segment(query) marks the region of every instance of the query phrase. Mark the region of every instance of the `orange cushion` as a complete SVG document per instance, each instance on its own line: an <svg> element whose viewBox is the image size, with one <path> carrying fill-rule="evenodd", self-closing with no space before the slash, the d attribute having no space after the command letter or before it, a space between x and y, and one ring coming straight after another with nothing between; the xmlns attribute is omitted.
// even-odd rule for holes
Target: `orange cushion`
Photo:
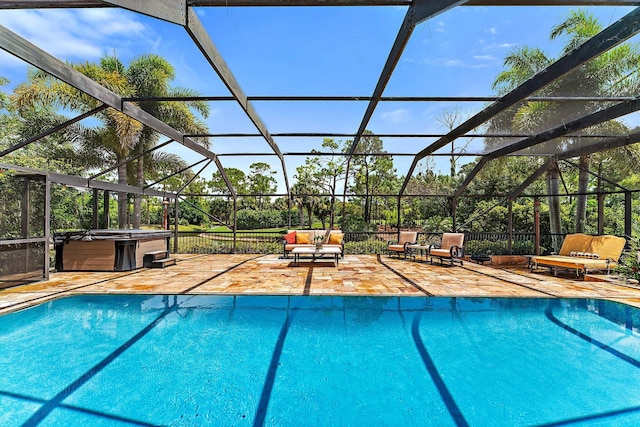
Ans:
<svg viewBox="0 0 640 427"><path fill-rule="evenodd" d="M564 241L558 255L569 256L570 252L593 252L598 253L595 251L590 251L589 248L592 238L592 236L579 233L574 234L570 234L566 235Z"/></svg>
<svg viewBox="0 0 640 427"><path fill-rule="evenodd" d="M312 243L310 241L309 235L306 233L296 233L296 244L308 244Z"/></svg>
<svg viewBox="0 0 640 427"><path fill-rule="evenodd" d="M345 236L341 233L331 233L329 236L328 244L330 244L341 245L343 240L343 236Z"/></svg>
<svg viewBox="0 0 640 427"><path fill-rule="evenodd" d="M626 239L620 237L609 235L605 235L601 236L594 236L589 247L589 252L595 253L601 256L599 258L607 259L608 258L618 262L626 243Z"/></svg>
<svg viewBox="0 0 640 427"><path fill-rule="evenodd" d="M294 231L291 232L284 235L284 240L289 244L295 244L296 242L296 232Z"/></svg>

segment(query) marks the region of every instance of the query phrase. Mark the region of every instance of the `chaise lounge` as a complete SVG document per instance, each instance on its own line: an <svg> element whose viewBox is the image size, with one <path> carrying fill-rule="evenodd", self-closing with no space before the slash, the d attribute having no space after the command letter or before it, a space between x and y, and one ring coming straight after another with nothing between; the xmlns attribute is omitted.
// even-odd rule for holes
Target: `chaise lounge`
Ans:
<svg viewBox="0 0 640 427"><path fill-rule="evenodd" d="M626 243L626 239L611 235L593 236L577 233L566 236L562 246L558 255L538 256L532 257L530 267L532 271L541 267L547 267L556 274L558 268L575 270L577 276L584 275L591 271L600 271L604 270L609 274L611 270L615 268L621 256Z"/></svg>

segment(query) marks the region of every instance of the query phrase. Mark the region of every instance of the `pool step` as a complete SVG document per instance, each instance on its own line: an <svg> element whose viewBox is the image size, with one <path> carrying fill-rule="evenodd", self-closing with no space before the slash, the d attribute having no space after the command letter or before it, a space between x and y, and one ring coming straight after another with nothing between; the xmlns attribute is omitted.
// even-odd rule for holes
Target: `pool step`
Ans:
<svg viewBox="0 0 640 427"><path fill-rule="evenodd" d="M169 257L169 252L161 250L159 251L154 251L145 253L143 259L143 264L145 268L164 268L168 266L175 265L177 261L175 258Z"/></svg>

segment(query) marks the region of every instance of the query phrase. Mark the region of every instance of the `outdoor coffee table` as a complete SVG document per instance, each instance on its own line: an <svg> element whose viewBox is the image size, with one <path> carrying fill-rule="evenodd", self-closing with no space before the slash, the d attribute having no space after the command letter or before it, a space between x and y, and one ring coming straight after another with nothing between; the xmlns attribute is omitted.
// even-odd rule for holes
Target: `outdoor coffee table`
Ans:
<svg viewBox="0 0 640 427"><path fill-rule="evenodd" d="M325 255L334 255L335 266L338 266L339 258L342 253L340 248L336 247L322 247L318 248L312 247L296 247L290 252L294 254L294 262L296 266L299 264L300 255L312 255L312 262L314 262L316 258L319 258Z"/></svg>
<svg viewBox="0 0 640 427"><path fill-rule="evenodd" d="M429 253L429 249L430 245L425 245L416 244L412 245L408 245L407 247L411 252L410 251L410 256L411 260L416 258L416 255L419 251L419 258L421 259L423 251L424 251L425 257L425 261L427 260Z"/></svg>

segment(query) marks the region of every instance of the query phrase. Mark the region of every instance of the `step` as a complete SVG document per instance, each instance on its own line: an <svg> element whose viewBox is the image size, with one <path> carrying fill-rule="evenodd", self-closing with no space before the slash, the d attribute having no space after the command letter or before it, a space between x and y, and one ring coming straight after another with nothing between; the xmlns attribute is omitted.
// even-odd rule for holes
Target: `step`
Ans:
<svg viewBox="0 0 640 427"><path fill-rule="evenodd" d="M164 268L169 266L174 265L177 263L177 259L173 258L165 258L161 259L155 260L151 263L150 268Z"/></svg>
<svg viewBox="0 0 640 427"><path fill-rule="evenodd" d="M157 250L159 251L155 251L145 252L144 256L150 256L155 260L168 257L168 251L166 250Z"/></svg>
<svg viewBox="0 0 640 427"><path fill-rule="evenodd" d="M164 250L162 251L154 251L146 252L143 257L143 266L146 268L150 268L152 263L159 260L169 258L169 254L168 251Z"/></svg>

